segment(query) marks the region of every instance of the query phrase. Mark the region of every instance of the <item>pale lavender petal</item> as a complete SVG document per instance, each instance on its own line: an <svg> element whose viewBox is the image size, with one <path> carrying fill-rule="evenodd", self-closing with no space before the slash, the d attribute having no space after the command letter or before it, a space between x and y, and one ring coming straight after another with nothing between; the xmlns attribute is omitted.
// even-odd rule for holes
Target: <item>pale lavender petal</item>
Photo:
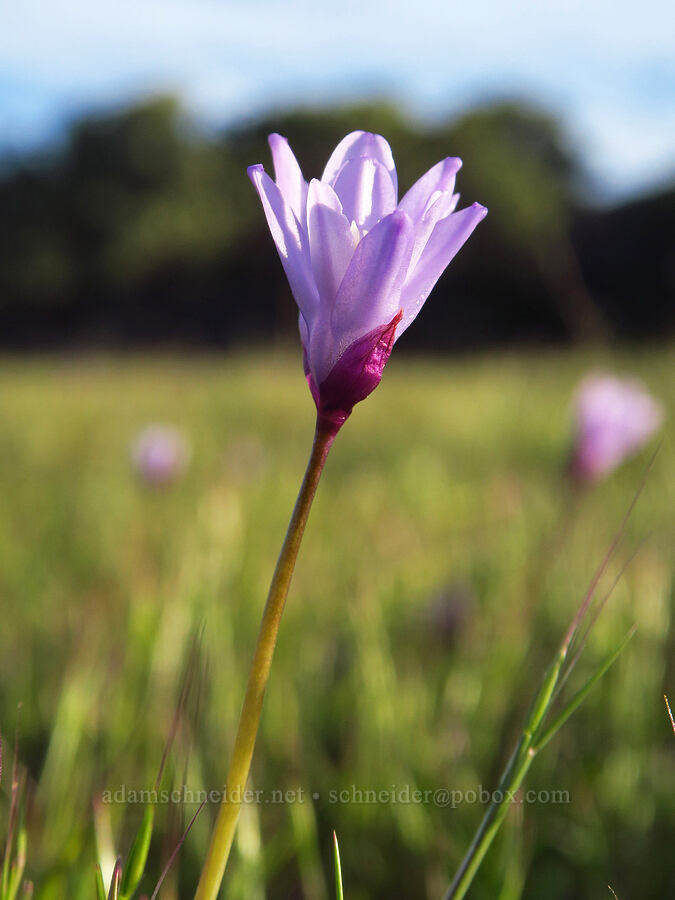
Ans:
<svg viewBox="0 0 675 900"><path fill-rule="evenodd" d="M338 173L348 160L363 157L367 157L379 161L388 172L394 187L394 192L397 197L397 174L391 149L386 139L379 135L361 131L355 131L343 138L333 152L324 170L321 180L334 186Z"/></svg>
<svg viewBox="0 0 675 900"><path fill-rule="evenodd" d="M400 310L390 322L380 326L352 343L339 358L327 376L321 383L317 383L305 363L306 377L317 407L320 421L322 425L337 432L351 412L354 405L367 397L380 382L383 370L390 356L394 341L396 330L402 315Z"/></svg>
<svg viewBox="0 0 675 900"><path fill-rule="evenodd" d="M322 305L328 315L355 248L355 239L351 229L350 222L343 213L339 199L330 185L314 179L310 182L307 203L307 214L311 262Z"/></svg>
<svg viewBox="0 0 675 900"><path fill-rule="evenodd" d="M439 191L434 192L430 197L424 210L423 218L432 208L436 206L438 200L443 198L443 205L437 209L436 220L444 217L455 210L458 204L460 197L460 193L451 193L447 191Z"/></svg>
<svg viewBox="0 0 675 900"><path fill-rule="evenodd" d="M408 268L413 246L413 226L407 214L397 210L377 224L358 244L336 297L332 317L332 329L336 343L335 360L357 338L391 320L400 308L400 294ZM319 371L317 375L320 382L327 372Z"/></svg>
<svg viewBox="0 0 675 900"><path fill-rule="evenodd" d="M571 472L578 478L585 481L594 481L609 473L643 446L661 426L664 416L662 407L647 391L644 386L635 380L596 375L585 379L575 396L575 438Z"/></svg>
<svg viewBox="0 0 675 900"><path fill-rule="evenodd" d="M302 346L305 353L305 357L306 359L309 348L309 344L310 338L308 325L301 311L300 313L299 311L298 320L299 334L300 332Z"/></svg>
<svg viewBox="0 0 675 900"><path fill-rule="evenodd" d="M361 232L367 232L382 218L394 211L396 204L396 193L389 174L380 162L366 157L359 157L347 161L340 171L334 183L335 192L341 200L343 212L350 221L355 221Z"/></svg>
<svg viewBox="0 0 675 900"><path fill-rule="evenodd" d="M276 245L294 297L306 320L310 322L319 304L319 296L312 272L308 241L289 205L285 201L279 188L265 172L262 165L255 165L248 168L249 177L258 191L272 236Z"/></svg>
<svg viewBox="0 0 675 900"><path fill-rule="evenodd" d="M337 351L337 342L332 329L330 315L321 315L316 317L310 328L309 341L307 356L307 368L317 384L323 381L334 365L339 355Z"/></svg>
<svg viewBox="0 0 675 900"><path fill-rule="evenodd" d="M409 271L412 272L420 258L437 223L452 213L457 205L459 195L446 192L435 191L430 198L423 216L415 224L415 243Z"/></svg>
<svg viewBox="0 0 675 900"><path fill-rule="evenodd" d="M434 193L439 191L452 193L454 189L455 177L462 164L462 159L449 157L436 164L412 186L399 203L399 208L408 213L414 221L422 217L427 207L429 200Z"/></svg>
<svg viewBox="0 0 675 900"><path fill-rule="evenodd" d="M487 209L475 202L472 206L448 216L437 223L414 269L409 273L401 294L400 304L403 309L403 318L396 335L397 339L415 318L435 284L449 263L487 213Z"/></svg>
<svg viewBox="0 0 675 900"><path fill-rule="evenodd" d="M285 200L291 208L299 222L304 223L308 187L296 158L288 143L287 139L279 134L274 133L269 135L268 140L273 159L275 174L275 180Z"/></svg>

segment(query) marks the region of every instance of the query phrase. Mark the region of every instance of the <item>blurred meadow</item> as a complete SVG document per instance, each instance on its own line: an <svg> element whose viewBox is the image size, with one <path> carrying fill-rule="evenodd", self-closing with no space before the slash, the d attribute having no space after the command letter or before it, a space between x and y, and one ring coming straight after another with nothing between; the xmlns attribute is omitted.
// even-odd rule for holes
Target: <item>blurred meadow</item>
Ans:
<svg viewBox="0 0 675 900"><path fill-rule="evenodd" d="M246 168L259 162L272 172L267 134L286 135L308 179L319 175L337 141L356 128L381 133L391 143L402 193L431 166L449 156L461 156L460 208L479 201L490 213L443 275L421 314L397 345L377 393L355 409L331 452L306 532L283 621L252 769L258 802L245 804L222 894L230 900L329 900L334 896L332 830L339 835L346 900L440 900L473 836L541 678L639 488L653 452L660 447L597 597L612 593L564 690L571 697L636 623L636 633L616 664L532 766L519 802L514 804L468 895L473 900L598 900L663 900L675 897L675 739L662 695L675 702L673 599L675 352L675 80L671 4L558 0L440 4L344 0L338 9L303 0L99 0L25 0L3 8L0 51L0 900L28 900L19 882L32 881L35 900L95 898L95 863L109 882L117 853L126 858L166 752L160 787L179 795L159 799L147 868L135 897L149 897L205 791L222 791L267 588L309 452L315 413L302 373L297 311ZM570 478L574 391L591 372L640 379L666 413L660 433L616 470L581 487ZM160 900L193 897L217 805L204 805L161 887Z"/></svg>
<svg viewBox="0 0 675 900"><path fill-rule="evenodd" d="M575 491L565 482L571 390L590 364L627 370L643 378L673 413L672 349L662 351L505 353L454 360L394 357L375 396L357 409L335 444L309 524L282 629L254 764L253 785L264 797L245 808L225 895L230 898L331 897L330 833L338 830L348 897L440 898L482 812L481 803L406 802L401 790L491 790L543 670L637 490L650 450L592 489ZM19 727L19 758L27 773L28 869L39 898L92 897L95 852L92 800L107 790L120 800L153 785L197 634L190 691L164 778L164 787L221 788L266 588L308 449L314 419L296 354L249 352L219 358L114 356L5 358L0 369L0 582L4 614L0 649L3 792L7 794L13 731ZM672 839L675 823L673 741L662 696L673 676L672 586L673 446L667 435L601 591L626 567L572 677L579 684L635 622L638 631L620 660L535 766L525 786L567 799L517 805L475 884L473 897L584 898L603 896L609 881L620 897L663 898L673 894ZM137 481L129 461L129 444L148 421L171 421L192 443L192 463L183 478L159 489ZM197 877L215 807L204 807L160 896L189 896ZM196 803L161 804L143 891L149 894ZM98 834L112 827L117 852L126 852L143 810L140 804L113 802L99 805ZM358 791L388 790L402 802L358 802Z"/></svg>

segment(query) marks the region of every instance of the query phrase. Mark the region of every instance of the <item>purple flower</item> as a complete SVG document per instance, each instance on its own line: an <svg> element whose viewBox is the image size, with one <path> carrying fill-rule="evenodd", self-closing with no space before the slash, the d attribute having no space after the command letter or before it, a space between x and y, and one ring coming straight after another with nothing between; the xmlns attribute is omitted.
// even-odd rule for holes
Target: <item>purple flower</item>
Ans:
<svg viewBox="0 0 675 900"><path fill-rule="evenodd" d="M574 407L575 427L572 472L581 481L592 482L608 474L630 456L639 450L661 426L664 415L662 407L637 380L619 378L609 375L593 375L586 378L580 385L575 397Z"/></svg>
<svg viewBox="0 0 675 900"><path fill-rule="evenodd" d="M161 486L172 482L182 474L187 466L190 454L187 440L176 427L164 425L149 425L142 429L133 440L131 447L131 460L137 475L145 482L154 486Z"/></svg>
<svg viewBox="0 0 675 900"><path fill-rule="evenodd" d="M299 310L299 326L304 352L305 373L322 422L337 431L356 404L378 385L395 341L414 320L440 275L487 212L479 203L455 213L459 195L452 192L462 160L446 157L420 178L399 202L396 170L388 142L379 135L358 131L347 135L334 150L321 177L307 184L286 139L275 133L269 137L277 183L266 174L261 164L247 170L259 194L269 226Z"/></svg>

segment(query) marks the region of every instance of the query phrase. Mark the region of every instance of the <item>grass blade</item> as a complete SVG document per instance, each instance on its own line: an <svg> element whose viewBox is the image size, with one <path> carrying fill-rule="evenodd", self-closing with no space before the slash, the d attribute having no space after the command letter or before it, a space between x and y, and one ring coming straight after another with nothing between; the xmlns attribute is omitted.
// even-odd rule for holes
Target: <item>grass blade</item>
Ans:
<svg viewBox="0 0 675 900"><path fill-rule="evenodd" d="M106 900L106 894L101 867L98 863L95 868L95 876L96 896L97 900Z"/></svg>
<svg viewBox="0 0 675 900"><path fill-rule="evenodd" d="M341 866L339 848L337 836L335 832L333 832L333 842L334 854L335 874L336 900L344 900L342 881Z"/></svg>
<svg viewBox="0 0 675 900"><path fill-rule="evenodd" d="M151 897L151 900L156 900L161 886L175 859L183 843L190 831L199 814L204 806L206 802L204 799L194 814L178 843L172 852L170 857L165 867L160 876L159 880Z"/></svg>
<svg viewBox="0 0 675 900"><path fill-rule="evenodd" d="M623 639L617 648L605 661L594 674L566 705L541 735L535 737L535 745L532 749L534 753L539 752L552 738L581 704L592 689L601 679L621 654L635 633L636 627L634 626Z"/></svg>
<svg viewBox="0 0 675 900"><path fill-rule="evenodd" d="M675 721L668 699L667 695L664 694L664 699L671 724L674 733L675 735Z"/></svg>
<svg viewBox="0 0 675 900"><path fill-rule="evenodd" d="M153 804L147 804L141 824L132 844L122 877L120 888L120 900L128 900L136 889L144 872L151 840L154 822L154 808Z"/></svg>
<svg viewBox="0 0 675 900"><path fill-rule="evenodd" d="M119 900L119 891L121 878L122 866L121 858L118 858L115 864L111 881L110 889L108 895L108 900Z"/></svg>

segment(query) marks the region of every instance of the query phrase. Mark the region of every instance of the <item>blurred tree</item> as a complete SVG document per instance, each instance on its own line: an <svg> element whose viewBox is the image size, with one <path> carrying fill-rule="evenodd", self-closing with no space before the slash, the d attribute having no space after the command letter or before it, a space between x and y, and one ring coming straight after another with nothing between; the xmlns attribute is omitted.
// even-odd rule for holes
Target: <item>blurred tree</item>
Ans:
<svg viewBox="0 0 675 900"><path fill-rule="evenodd" d="M49 169L35 165L20 167L0 185L0 304L4 307L25 296L42 307L57 304L73 289L77 273L71 250L69 224L65 215L62 186Z"/></svg>
<svg viewBox="0 0 675 900"><path fill-rule="evenodd" d="M616 291L617 279L597 272L596 261L616 269L600 215L592 228L577 228L574 247L569 237L582 214L580 165L568 149L558 122L548 114L516 103L499 103L479 109L427 131L415 126L390 104L378 103L327 110L297 110L217 136L197 132L172 97L159 97L130 108L87 117L75 123L62 147L40 157L23 160L0 178L0 333L5 344L113 340L150 342L172 340L225 344L244 338L264 339L296 329L294 308L245 168L255 161L271 166L266 134L276 130L288 136L306 174L319 176L333 147L347 132L359 128L385 133L395 151L401 194L429 167L446 155L460 155L467 161L458 181L465 200L485 202L491 214L439 284L427 313L405 344L444 349L516 340L580 338L606 333L617 317L617 304L603 294ZM643 256L652 258L649 273L666 266L667 251L652 239L648 217L642 233ZM590 262L595 284L603 285L602 312L588 292L577 261L577 252ZM666 277L645 290L648 304L663 305ZM645 272L638 259L625 257L621 269ZM622 232L622 223L613 222L612 233ZM636 281L624 272L619 283Z"/></svg>
<svg viewBox="0 0 675 900"><path fill-rule="evenodd" d="M119 114L88 120L75 127L63 162L63 176L72 199L75 229L80 237L82 250L92 266L91 275L98 283L107 282L128 288L137 280L166 265L202 263L221 250L232 238L234 218L227 202L229 187L233 182L232 162L225 149L194 135L183 120L177 102L171 98L160 98Z"/></svg>
<svg viewBox="0 0 675 900"><path fill-rule="evenodd" d="M577 218L573 232L573 238L588 284L621 335L627 337L669 336L675 327L675 186L636 200L632 200L611 210L583 210Z"/></svg>
<svg viewBox="0 0 675 900"><path fill-rule="evenodd" d="M435 138L438 143L456 148L456 153L471 162L462 173L462 189L470 196L484 197L490 209L487 229L512 259L536 268L569 336L573 338L597 337L606 333L608 325L585 285L570 238L570 233L576 210L574 190L580 179L580 167L567 146L558 122L549 114L512 102L506 102L471 112L438 132Z"/></svg>

